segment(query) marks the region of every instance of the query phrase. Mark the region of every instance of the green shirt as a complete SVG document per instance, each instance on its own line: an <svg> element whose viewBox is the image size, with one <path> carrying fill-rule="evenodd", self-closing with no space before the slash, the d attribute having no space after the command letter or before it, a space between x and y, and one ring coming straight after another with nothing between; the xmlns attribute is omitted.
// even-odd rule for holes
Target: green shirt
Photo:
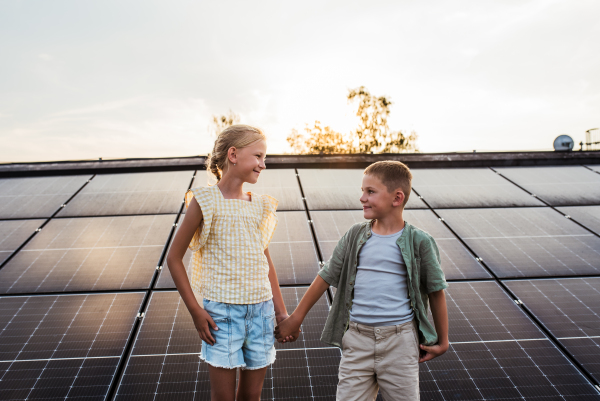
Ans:
<svg viewBox="0 0 600 401"><path fill-rule="evenodd" d="M440 255L434 239L427 233L405 222L405 227L403 232L396 242L403 256L407 269L407 285L412 308L418 324L419 334L419 343L427 345L437 344L438 339L436 331L427 318L428 302L428 294L447 288L445 278L440 266ZM354 224L338 242L331 258L318 273L329 285L338 288L321 337L321 341L341 348L342 337L349 324L349 316L353 298L359 253L362 247L371 235L371 221Z"/></svg>

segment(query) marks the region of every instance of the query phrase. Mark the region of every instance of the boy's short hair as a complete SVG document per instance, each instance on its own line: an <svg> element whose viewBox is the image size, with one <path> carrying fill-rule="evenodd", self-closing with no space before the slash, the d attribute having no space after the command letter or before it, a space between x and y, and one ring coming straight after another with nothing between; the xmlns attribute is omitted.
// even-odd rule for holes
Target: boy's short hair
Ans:
<svg viewBox="0 0 600 401"><path fill-rule="evenodd" d="M390 193L398 188L402 190L405 196L403 207L405 206L409 198L411 191L412 174L406 165L397 161L379 161L368 166L364 171L364 175L371 175L379 179L386 187Z"/></svg>

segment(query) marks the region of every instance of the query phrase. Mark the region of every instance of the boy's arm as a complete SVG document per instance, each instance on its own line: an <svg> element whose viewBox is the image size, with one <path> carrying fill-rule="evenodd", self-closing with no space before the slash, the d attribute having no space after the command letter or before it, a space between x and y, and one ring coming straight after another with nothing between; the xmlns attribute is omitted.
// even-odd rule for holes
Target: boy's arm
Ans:
<svg viewBox="0 0 600 401"><path fill-rule="evenodd" d="M317 275L295 310L290 317L278 324L274 331L278 342L286 342L288 337L289 336L293 336L298 332L303 321L309 311L320 298L327 289L329 285L321 276ZM298 338L296 335L292 341Z"/></svg>
<svg viewBox="0 0 600 401"><path fill-rule="evenodd" d="M190 203L183 221L176 234L167 256L167 263L173 280L180 295L192 317L193 321L201 339L212 345L216 342L210 332L209 326L218 331L218 328L210 316L199 304L192 290L183 262L183 258L190 242L195 232L202 222L203 216L200 206L194 198Z"/></svg>
<svg viewBox="0 0 600 401"><path fill-rule="evenodd" d="M420 345L421 355L419 359L419 363L425 362L443 354L446 352L449 346L448 335L448 316L444 290L440 290L428 294L429 301L436 331L438 335L438 343L432 346Z"/></svg>

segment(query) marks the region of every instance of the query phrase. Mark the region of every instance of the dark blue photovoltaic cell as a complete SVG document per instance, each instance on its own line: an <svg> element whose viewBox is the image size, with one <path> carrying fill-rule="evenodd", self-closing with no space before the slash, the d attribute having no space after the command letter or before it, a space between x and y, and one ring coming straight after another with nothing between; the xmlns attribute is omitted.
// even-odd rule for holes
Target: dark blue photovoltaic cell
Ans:
<svg viewBox="0 0 600 401"><path fill-rule="evenodd" d="M434 208L483 207L539 206L545 205L488 168L469 168L459 169L445 168L443 169L411 169L413 175L412 186L424 199L428 204Z"/></svg>
<svg viewBox="0 0 600 401"><path fill-rule="evenodd" d="M33 177L21 178L0 178L0 219L15 218L48 218L54 213L78 191L91 177L90 175L72 176Z"/></svg>
<svg viewBox="0 0 600 401"><path fill-rule="evenodd" d="M525 280L509 281L505 283L525 304L532 312L585 368L598 380L600 380L600 278L574 278L570 279Z"/></svg>
<svg viewBox="0 0 600 401"><path fill-rule="evenodd" d="M498 172L528 191L554 206L596 205L600 205L600 175L581 166L564 166L556 167L509 167L497 168Z"/></svg>
<svg viewBox="0 0 600 401"><path fill-rule="evenodd" d="M491 209L446 209L437 211L448 224L499 277L510 277L571 276L600 274L600 238L571 221L551 208L511 208Z"/></svg>
<svg viewBox="0 0 600 401"><path fill-rule="evenodd" d="M193 171L183 171L179 172L164 172L97 175L59 214L59 216L89 216L143 214L178 213L183 201L185 193L192 179Z"/></svg>

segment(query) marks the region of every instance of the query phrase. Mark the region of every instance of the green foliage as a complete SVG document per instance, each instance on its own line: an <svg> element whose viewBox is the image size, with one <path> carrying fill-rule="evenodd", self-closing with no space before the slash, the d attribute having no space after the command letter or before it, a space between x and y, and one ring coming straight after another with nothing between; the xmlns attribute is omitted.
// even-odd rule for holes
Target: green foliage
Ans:
<svg viewBox="0 0 600 401"><path fill-rule="evenodd" d="M287 139L294 153L304 154L327 153L385 153L418 152L416 145L417 135L414 131L407 135L400 131L394 131L389 128L388 119L392 103L390 99L384 96L378 97L372 95L365 87L361 87L349 90L347 99L350 104L358 104L356 115L359 120L358 127L346 135L334 131L328 126L322 128L319 121L315 121L314 127L305 126L305 136L294 129Z"/></svg>

